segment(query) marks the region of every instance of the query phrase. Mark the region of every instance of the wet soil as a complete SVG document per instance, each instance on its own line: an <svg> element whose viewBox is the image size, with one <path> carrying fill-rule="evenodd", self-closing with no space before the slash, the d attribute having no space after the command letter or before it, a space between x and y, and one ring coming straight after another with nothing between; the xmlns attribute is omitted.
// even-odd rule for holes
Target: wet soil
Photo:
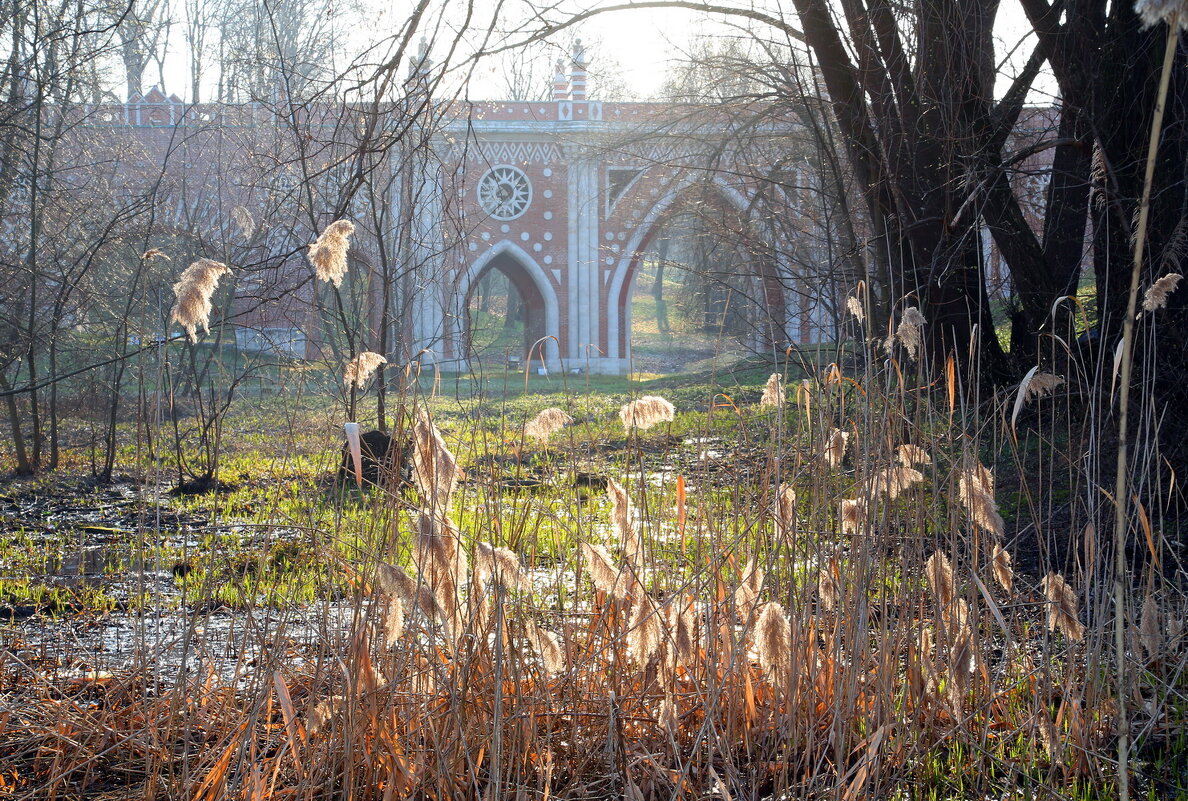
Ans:
<svg viewBox="0 0 1188 801"><path fill-rule="evenodd" d="M0 578L24 580L62 591L52 603L0 603L0 639L7 650L19 658L71 670L116 670L139 664L151 665L153 677L168 682L201 667L232 677L246 674L260 653L282 649L299 660L349 630L358 605L328 598L300 608L236 610L191 600L182 581L194 566L184 555L212 534L237 533L250 543L255 527L226 518L213 525L209 517L176 508L171 483L151 483L126 477L107 486L88 481L12 482L0 488ZM727 486L759 481L768 467L769 452L763 447L729 447L716 438L679 438L661 430L622 440L554 447L552 456L486 456L467 466L468 483L496 484L508 497L554 490L560 481L586 500L605 493L608 456L622 455L628 447L643 456L652 479L665 482L680 472L702 486ZM110 603L100 610L68 599L101 589ZM301 538L302 532L271 529L272 542ZM556 569L547 570L553 581L559 580Z"/></svg>

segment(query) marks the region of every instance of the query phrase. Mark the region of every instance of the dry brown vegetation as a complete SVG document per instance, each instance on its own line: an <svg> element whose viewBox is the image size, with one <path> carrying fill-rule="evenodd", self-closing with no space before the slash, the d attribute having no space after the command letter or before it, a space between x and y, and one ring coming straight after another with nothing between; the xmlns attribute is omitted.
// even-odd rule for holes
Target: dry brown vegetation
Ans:
<svg viewBox="0 0 1188 801"><path fill-rule="evenodd" d="M109 673L50 671L6 657L0 747L8 756L2 787L16 797L263 798L610 798L920 797L965 798L1040 791L1059 797L1108 797L1117 697L1108 661L1109 621L1080 561L1039 573L1016 572L996 498L996 476L951 430L950 407L917 406L914 418L898 398L846 393L828 382L800 388L801 411L784 409L775 421L758 397L753 416L770 434L768 466L732 500L712 481L687 490L684 476L653 486L639 470L609 480L599 519L581 521L570 558L554 566L506 546L489 520L460 512L460 463L429 413L414 415L413 479L419 500L376 489L361 498L397 548L344 557L328 531L322 556L356 587L342 628L329 626L298 659L284 633L286 622L319 615L317 604L285 613L253 634L267 648L228 677L199 657L182 675L152 680L149 664ZM1176 742L1185 648L1178 622L1186 607L1149 572L1154 587L1132 611L1129 721L1154 749ZM928 450L874 428L865 436L844 435L836 423L890 414L913 427ZM1156 793L1175 786L1136 762L1137 777ZM563 602L544 590L559 583L567 587Z"/></svg>

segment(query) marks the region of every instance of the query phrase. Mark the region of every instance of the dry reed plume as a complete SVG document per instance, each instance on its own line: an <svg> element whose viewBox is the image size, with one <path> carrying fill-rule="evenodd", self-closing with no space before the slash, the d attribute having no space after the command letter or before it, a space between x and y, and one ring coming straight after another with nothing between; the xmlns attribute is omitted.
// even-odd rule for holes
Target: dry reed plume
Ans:
<svg viewBox="0 0 1188 801"><path fill-rule="evenodd" d="M760 404L761 407L767 407L782 408L785 403L785 390L781 375L777 373L772 373L766 383L761 397Z"/></svg>
<svg viewBox="0 0 1188 801"><path fill-rule="evenodd" d="M667 619L667 627L670 639L668 652L670 673L674 673L679 667L690 666L694 663L701 640L697 616L690 599L684 603L673 603L668 606Z"/></svg>
<svg viewBox="0 0 1188 801"><path fill-rule="evenodd" d="M772 601L763 604L758 610L755 628L755 648L759 663L778 685L783 685L782 677L791 666L792 648L791 626L783 606L776 602Z"/></svg>
<svg viewBox="0 0 1188 801"><path fill-rule="evenodd" d="M940 608L949 608L952 604L956 597L956 584L954 571L948 557L943 553L937 550L927 561L925 570L929 584Z"/></svg>
<svg viewBox="0 0 1188 801"><path fill-rule="evenodd" d="M889 499L894 500L902 493L916 484L924 481L924 475L912 467L899 466L882 469L874 475L871 481L871 495L885 494Z"/></svg>
<svg viewBox="0 0 1188 801"><path fill-rule="evenodd" d="M1134 5L1135 11L1139 14L1144 26L1150 27L1165 22L1170 25L1176 25L1181 29L1188 28L1188 4L1183 0L1136 0Z"/></svg>
<svg viewBox="0 0 1188 801"><path fill-rule="evenodd" d="M186 268L172 288L176 298L171 314L171 322L177 322L182 325L192 343L197 343L197 330L200 326L205 333L209 333L209 322L212 309L211 299L221 277L230 272L230 268L222 263L203 258L195 261Z"/></svg>
<svg viewBox="0 0 1188 801"><path fill-rule="evenodd" d="M993 494L995 486L995 482L993 474L989 468L975 460L970 462L970 466L965 473L967 477L973 486L988 494Z"/></svg>
<svg viewBox="0 0 1188 801"><path fill-rule="evenodd" d="M1025 396L1027 400L1043 397L1052 393L1055 389L1064 384L1064 379L1051 373L1037 373L1032 375L1025 385Z"/></svg>
<svg viewBox="0 0 1188 801"><path fill-rule="evenodd" d="M442 622L446 621L446 615L429 585L410 576L402 567L381 562L377 567L377 584L383 592L393 598L399 599L402 605L402 615L405 608L418 609L432 620Z"/></svg>
<svg viewBox="0 0 1188 801"><path fill-rule="evenodd" d="M347 257L350 245L349 239L355 229L354 223L346 220L337 220L329 225L308 249L309 258L314 267L318 279L332 284L336 287L340 287L348 268Z"/></svg>
<svg viewBox="0 0 1188 801"><path fill-rule="evenodd" d="M936 551L925 563L925 573L934 599L936 632L938 645L945 648L944 658L945 692L948 703L957 717L963 714L965 697L969 689L970 678L977 664L977 653L970 618L970 610L968 602L958 596L959 589L955 572L949 559L942 551Z"/></svg>
<svg viewBox="0 0 1188 801"><path fill-rule="evenodd" d="M992 571L995 579L1005 591L1010 594L1013 590L1014 575L1010 553L997 543L992 546L991 561Z"/></svg>
<svg viewBox="0 0 1188 801"><path fill-rule="evenodd" d="M1060 574L1050 572L1041 582L1042 590L1048 602L1047 627L1053 631L1061 631L1069 640L1076 641L1082 640L1084 633L1084 626L1078 621L1076 594Z"/></svg>
<svg viewBox="0 0 1188 801"><path fill-rule="evenodd" d="M858 320L859 324L865 324L865 313L861 302L856 296L848 296L846 302L848 312Z"/></svg>
<svg viewBox="0 0 1188 801"><path fill-rule="evenodd" d="M983 530L1000 539L1004 534L1005 524L999 512L993 493L994 481L991 472L979 463L959 478L958 496L969 515L971 522Z"/></svg>
<svg viewBox="0 0 1188 801"><path fill-rule="evenodd" d="M475 543L475 556L474 565L475 579L480 585L490 579L503 586L524 591L531 590L531 581L524 572L518 556L508 548L496 546L488 542L480 542Z"/></svg>
<svg viewBox="0 0 1188 801"><path fill-rule="evenodd" d="M828 437L821 457L830 468L836 468L841 465L845 455L850 434L834 427Z"/></svg>
<svg viewBox="0 0 1188 801"><path fill-rule="evenodd" d="M646 430L662 422L670 422L674 420L675 409L672 403L659 396L643 396L638 399L625 404L620 408L620 417L624 428L628 431L635 429Z"/></svg>
<svg viewBox="0 0 1188 801"><path fill-rule="evenodd" d="M630 618L628 624L627 642L628 650L641 668L647 666L651 659L659 654L664 641L664 619L651 596L645 592L638 592L633 600Z"/></svg>
<svg viewBox="0 0 1188 801"><path fill-rule="evenodd" d="M626 490L613 479L607 479L607 494L612 504L610 519L628 561L637 571L642 567L643 551L642 540L634 519L634 509Z"/></svg>
<svg viewBox="0 0 1188 801"><path fill-rule="evenodd" d="M736 613L740 621L747 622L756 608L766 573L752 558L746 564L741 576L741 581L735 592L734 600Z"/></svg>
<svg viewBox="0 0 1188 801"><path fill-rule="evenodd" d="M843 533L859 533L866 521L867 515L867 505L865 499L843 499L840 504L840 519Z"/></svg>
<svg viewBox="0 0 1188 801"><path fill-rule="evenodd" d="M526 623L530 642L537 653L540 657L545 668L550 674L559 674L565 672L566 666L564 649L560 637L555 633L538 625L529 619Z"/></svg>
<svg viewBox="0 0 1188 801"><path fill-rule="evenodd" d="M833 611L839 607L841 593L836 574L835 565L831 564L820 569L818 576L818 597L821 609L825 611Z"/></svg>
<svg viewBox="0 0 1188 801"><path fill-rule="evenodd" d="M420 575L428 584L440 608L444 611L446 625L452 636L456 637L461 633L463 609L461 598L461 588L468 574L468 561L458 533L450 527L435 520L431 515L422 513L417 518L417 534L414 542L413 557Z"/></svg>
<svg viewBox="0 0 1188 801"><path fill-rule="evenodd" d="M668 732L670 736L675 735L679 729L680 725L677 708L675 701L671 695L666 695L659 708L657 714L657 719L660 725Z"/></svg>
<svg viewBox="0 0 1188 801"><path fill-rule="evenodd" d="M1157 280L1146 290L1142 303L1143 310L1149 312L1166 307L1169 295L1176 291L1177 286L1184 276L1177 273L1168 273Z"/></svg>
<svg viewBox="0 0 1188 801"><path fill-rule="evenodd" d="M968 610L961 601L958 607L959 611L951 622L952 628L949 635L952 640L947 657L947 666L946 670L948 697L949 702L958 717L963 713L965 696L968 692L970 679L977 665L977 652L968 618Z"/></svg>
<svg viewBox="0 0 1188 801"><path fill-rule="evenodd" d="M343 379L346 386L354 386L361 389L381 364L386 364L388 360L380 354L364 350L348 362L344 370Z"/></svg>
<svg viewBox="0 0 1188 801"><path fill-rule="evenodd" d="M396 596L390 596L380 609L379 631L384 648L389 649L398 641L403 634L404 628L404 608L402 600Z"/></svg>
<svg viewBox="0 0 1188 801"><path fill-rule="evenodd" d="M911 444L901 444L897 450L897 458L900 464L906 467L914 467L918 465L932 465L932 458L925 450L917 445Z"/></svg>
<svg viewBox="0 0 1188 801"><path fill-rule="evenodd" d="M524 430L525 436L534 440L541 444L546 444L553 433L574 422L571 416L559 408L551 407L543 410L525 425Z"/></svg>
<svg viewBox="0 0 1188 801"><path fill-rule="evenodd" d="M923 332L926 321L919 309L915 307L908 307L903 311L893 336L888 338L884 346L885 350L891 354L895 340L903 346L912 360L917 361L923 349Z"/></svg>
<svg viewBox="0 0 1188 801"><path fill-rule="evenodd" d="M618 600L623 601L627 600L634 590L634 581L632 576L615 565L612 557L605 547L596 544L582 543L581 548L592 581L597 589Z"/></svg>
<svg viewBox="0 0 1188 801"><path fill-rule="evenodd" d="M450 498L457 482L463 475L454 456L447 446L439 431L426 413L421 411L413 427L413 478L423 502L432 516L443 516L448 512Z"/></svg>
<svg viewBox="0 0 1188 801"><path fill-rule="evenodd" d="M775 528L777 536L785 540L789 539L794 535L796 524L796 508L797 498L795 490L791 485L785 483L780 485L777 491L775 514Z"/></svg>

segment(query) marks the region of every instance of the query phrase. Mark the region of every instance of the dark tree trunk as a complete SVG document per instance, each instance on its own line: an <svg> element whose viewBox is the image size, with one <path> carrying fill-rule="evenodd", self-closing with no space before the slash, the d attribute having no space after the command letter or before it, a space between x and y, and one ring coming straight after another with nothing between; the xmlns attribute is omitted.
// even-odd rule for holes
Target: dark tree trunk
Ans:
<svg viewBox="0 0 1188 801"><path fill-rule="evenodd" d="M514 328L521 321L525 322L525 330L527 329L526 320L526 311L523 299L514 284L509 280L507 283L507 293L506 314L504 322L504 330L509 330Z"/></svg>
<svg viewBox="0 0 1188 801"><path fill-rule="evenodd" d="M854 176L864 190L868 211L885 246L879 253L888 262L891 281L886 293L896 307L919 306L928 322L929 358L934 368L941 368L950 353L963 365L970 350L979 354L982 378L989 381L1006 381L1012 373L994 333L979 257L976 219L958 214L969 191L963 188L964 173L986 129L994 71L991 33L998 2L926 0L917 6L914 72L896 23L895 11L886 0L842 0L856 62L852 62L825 0L795 0L807 43L816 55Z"/></svg>
<svg viewBox="0 0 1188 801"><path fill-rule="evenodd" d="M0 376L0 391L4 392L17 462L16 474L24 476L33 474L33 469L29 460L21 424L21 419L15 395L11 393L11 386L1 373Z"/></svg>
<svg viewBox="0 0 1188 801"><path fill-rule="evenodd" d="M125 67L128 96L130 97L135 94L143 94L143 74L147 63L147 59L142 44L137 37L130 37L123 42L122 50L123 62Z"/></svg>
<svg viewBox="0 0 1188 801"><path fill-rule="evenodd" d="M668 237L664 236L658 242L658 264L655 275L652 291L652 295L655 301L658 332L666 336L670 334L670 324L666 303L663 292L664 288L664 275L670 243Z"/></svg>
<svg viewBox="0 0 1188 801"><path fill-rule="evenodd" d="M1164 22L1144 30L1130 3L1108 3L1104 0L1077 0L1061 15L1045 0L1021 0L1049 56L1065 101L1085 110L1088 129L1095 135L1099 152L1092 172L1096 195L1090 211L1093 223L1092 245L1098 307L1098 327L1094 349L1086 353L1101 365L1099 373L1109 376L1110 355L1121 338L1132 271L1133 226L1142 189L1149 137L1167 33ZM1133 398L1140 409L1130 414L1129 439L1146 452L1156 475L1134 486L1151 514L1161 519L1169 505L1183 509L1187 503L1178 477L1188 473L1188 438L1182 410L1188 402L1188 293L1181 289L1169 296L1167 308L1140 315L1135 345ZM1188 61L1181 33L1172 75L1154 175L1140 288L1144 290L1163 274L1177 270L1188 234L1186 180L1188 157ZM1110 393L1110 381L1103 381L1098 391ZM1166 497L1163 487L1175 487L1175 497Z"/></svg>

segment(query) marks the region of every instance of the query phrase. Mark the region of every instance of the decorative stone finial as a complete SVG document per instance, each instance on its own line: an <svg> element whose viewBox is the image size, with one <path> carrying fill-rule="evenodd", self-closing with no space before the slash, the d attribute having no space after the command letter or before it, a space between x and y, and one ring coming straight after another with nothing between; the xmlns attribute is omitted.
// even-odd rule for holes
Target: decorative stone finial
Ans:
<svg viewBox="0 0 1188 801"><path fill-rule="evenodd" d="M587 100L587 74L586 70L588 65L585 50L580 39L575 39L572 54L572 64L569 83L569 96L572 101L583 102Z"/></svg>
<svg viewBox="0 0 1188 801"><path fill-rule="evenodd" d="M569 99L569 80L565 73L565 68L563 59L559 58L556 61L556 71L553 80L553 85L552 96L554 100L563 101Z"/></svg>
<svg viewBox="0 0 1188 801"><path fill-rule="evenodd" d="M417 56L409 61L409 78L414 79L426 75L429 71L432 62L429 56L429 44L426 37L422 36L419 41Z"/></svg>

